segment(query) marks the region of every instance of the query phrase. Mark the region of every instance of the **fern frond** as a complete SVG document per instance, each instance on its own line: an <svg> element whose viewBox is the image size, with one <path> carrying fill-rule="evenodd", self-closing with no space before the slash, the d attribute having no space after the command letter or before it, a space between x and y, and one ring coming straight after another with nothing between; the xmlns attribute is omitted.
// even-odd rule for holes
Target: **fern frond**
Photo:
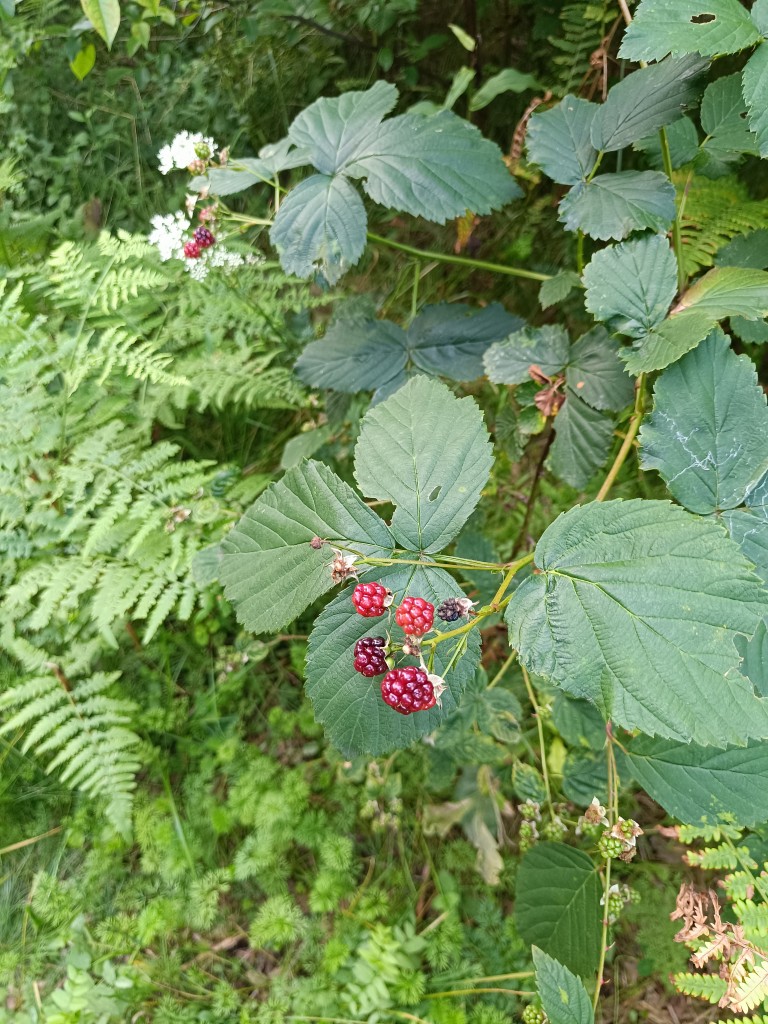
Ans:
<svg viewBox="0 0 768 1024"><path fill-rule="evenodd" d="M559 14L563 35L550 37L548 41L559 53L551 59L555 69L559 94L577 91L590 68L590 57L600 46L606 33L606 27L609 19L606 2L584 2L566 4Z"/></svg>
<svg viewBox="0 0 768 1024"><path fill-rule="evenodd" d="M699 175L689 180L688 175L677 173L675 180L681 199L681 229L685 270L688 275L696 274L701 269L712 266L717 252L729 241L739 235L768 226L768 202L751 200L744 184L731 175L713 180Z"/></svg>
<svg viewBox="0 0 768 1024"><path fill-rule="evenodd" d="M37 663L37 674L0 693L0 713L5 713L5 720L0 726L0 735L25 731L21 749L26 752L32 750L38 755L53 755L47 766L48 773L61 767L60 778L72 788L107 800L107 815L117 830L128 836L131 826L131 807L136 772L141 765L135 752L140 740L128 727L135 709L134 703L108 695L121 674L97 672L78 679L74 673L66 674L62 667L47 658L46 653L27 645L4 641L4 646L12 654Z"/></svg>
<svg viewBox="0 0 768 1024"><path fill-rule="evenodd" d="M749 900L738 900L734 900L734 907L746 934L753 939L768 937L768 904L759 904Z"/></svg>
<svg viewBox="0 0 768 1024"><path fill-rule="evenodd" d="M745 1012L757 1008L768 996L768 961L763 961L747 972L744 978L736 985L731 994L729 1007L739 1012Z"/></svg>
<svg viewBox="0 0 768 1024"><path fill-rule="evenodd" d="M709 975L701 974L678 973L673 978L673 983L678 991L687 995L705 1000L713 1004L719 1003L727 989L727 981L714 974Z"/></svg>

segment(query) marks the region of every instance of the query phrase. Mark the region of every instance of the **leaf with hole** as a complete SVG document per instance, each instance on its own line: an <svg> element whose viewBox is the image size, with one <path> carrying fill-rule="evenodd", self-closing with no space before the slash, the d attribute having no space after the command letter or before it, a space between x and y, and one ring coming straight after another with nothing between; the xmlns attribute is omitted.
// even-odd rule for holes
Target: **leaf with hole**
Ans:
<svg viewBox="0 0 768 1024"><path fill-rule="evenodd" d="M643 0L635 11L633 20L626 30L619 52L620 57L634 61L659 61L668 54L700 54L705 57L738 52L760 41L761 35L745 7L737 0Z"/></svg>
<svg viewBox="0 0 768 1024"><path fill-rule="evenodd" d="M654 387L654 409L641 428L640 439L643 468L658 471L675 499L693 512L705 514L742 505L746 495L768 468L768 409L764 392L758 383L754 365L746 356L737 356L731 349L727 338L720 329L715 329L704 342L661 375Z"/></svg>
<svg viewBox="0 0 768 1024"><path fill-rule="evenodd" d="M527 669L576 696L593 701L606 717L623 727L678 740L719 747L768 737L768 706L753 695L751 687L738 671L737 635L751 636L768 609L768 593L724 530L715 521L699 518L667 502L635 500L578 505L558 518L544 533L534 552L539 573L521 583L506 610L511 642Z"/></svg>
<svg viewBox="0 0 768 1024"><path fill-rule="evenodd" d="M559 204L559 218L568 231L581 231L590 237L601 240L615 239L621 240L634 231L649 229L656 231L666 229L675 217L675 188L665 175L655 171L627 171L619 173L598 175L590 181L577 183Z"/></svg>
<svg viewBox="0 0 768 1024"><path fill-rule="evenodd" d="M391 634L396 650L404 641L404 635L389 612L386 620L370 620L356 614L350 599L351 587L347 587L334 598L317 618L310 636L306 668L307 690L317 719L325 728L329 741L347 756L366 754L375 756L409 746L423 736L432 732L457 708L464 690L473 677L479 663L480 641L476 630L469 634L467 651L445 677L446 689L442 696L442 706L404 716L387 706L381 698L381 677L367 679L355 671L353 653L355 643L364 636ZM394 592L396 605L407 594L423 597L437 605L448 596L462 597L462 591L448 574L435 567L393 566L367 573L362 579L377 579ZM435 648L435 672L442 675L455 652L459 639L442 643ZM414 659L408 659L407 664L418 664Z"/></svg>
<svg viewBox="0 0 768 1024"><path fill-rule="evenodd" d="M591 141L591 130L593 121L599 109L597 105L567 94L558 105L545 112L533 115L530 120L526 136L528 160L537 165L555 182L566 185L574 185L586 179L596 163L597 153Z"/></svg>
<svg viewBox="0 0 768 1024"><path fill-rule="evenodd" d="M619 356L621 345L601 326L597 326L577 340L571 347L566 372L566 380L569 388L594 409L620 411L632 401L634 390L633 380L627 373Z"/></svg>
<svg viewBox="0 0 768 1024"><path fill-rule="evenodd" d="M559 843L543 842L537 844L523 856L517 873L515 916L517 928L525 941L539 947L582 977L596 972L600 945L600 907L601 885L598 873L590 858L582 851Z"/></svg>
<svg viewBox="0 0 768 1024"><path fill-rule="evenodd" d="M344 544L364 555L386 557L395 545L389 530L381 519L363 503L350 487L321 463L305 462L268 489L248 510L222 543L223 554L219 574L226 596L235 605L239 621L251 632L259 633L278 630L293 620L313 601L333 587L329 565L333 557L328 544L316 550L309 544L315 536Z"/></svg>
<svg viewBox="0 0 768 1024"><path fill-rule="evenodd" d="M492 449L481 411L471 398L458 399L444 385L433 379L418 375L381 404L369 410L362 422L355 454L355 475L362 492L370 497L391 502L397 506L390 527L399 545L414 551L436 552L441 550L456 536L476 505L489 476L492 463Z"/></svg>

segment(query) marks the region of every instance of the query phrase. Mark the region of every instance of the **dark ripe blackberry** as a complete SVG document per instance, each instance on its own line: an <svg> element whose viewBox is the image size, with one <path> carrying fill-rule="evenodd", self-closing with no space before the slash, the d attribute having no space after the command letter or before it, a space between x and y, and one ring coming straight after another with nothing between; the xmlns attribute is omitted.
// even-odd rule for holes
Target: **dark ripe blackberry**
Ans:
<svg viewBox="0 0 768 1024"><path fill-rule="evenodd" d="M215 243L215 237L207 227L201 226L195 229L193 233L194 240L196 241L201 248L207 248L213 246Z"/></svg>
<svg viewBox="0 0 768 1024"><path fill-rule="evenodd" d="M462 609L458 599L453 597L449 597L440 604L437 610L437 614L438 618L445 622L456 622L462 615Z"/></svg>
<svg viewBox="0 0 768 1024"><path fill-rule="evenodd" d="M388 668L385 655L386 641L384 637L365 637L357 641L354 648L354 669L368 679L386 672Z"/></svg>

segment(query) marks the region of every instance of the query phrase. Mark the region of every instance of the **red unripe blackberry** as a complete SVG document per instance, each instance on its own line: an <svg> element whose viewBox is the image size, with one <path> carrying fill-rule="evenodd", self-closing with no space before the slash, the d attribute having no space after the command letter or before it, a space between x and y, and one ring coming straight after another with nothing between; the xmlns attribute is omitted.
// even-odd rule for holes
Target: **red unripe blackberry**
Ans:
<svg viewBox="0 0 768 1024"><path fill-rule="evenodd" d="M357 672L369 679L387 672L388 667L385 656L386 639L382 637L365 637L357 641L354 648L354 667Z"/></svg>
<svg viewBox="0 0 768 1024"><path fill-rule="evenodd" d="M195 228L193 235L194 239L202 249L213 246L215 243L215 237L209 229L203 226Z"/></svg>
<svg viewBox="0 0 768 1024"><path fill-rule="evenodd" d="M407 635L419 637L424 635L432 629L434 614L434 607L431 603L420 597L405 597L395 613L395 620Z"/></svg>
<svg viewBox="0 0 768 1024"><path fill-rule="evenodd" d="M183 250L185 257L192 259L196 259L200 257L201 253L201 247L198 242L192 240L185 243Z"/></svg>
<svg viewBox="0 0 768 1024"><path fill-rule="evenodd" d="M393 596L391 592L381 584L376 582L357 584L353 592L351 600L357 612L364 617L377 617L383 614L386 608L391 604Z"/></svg>
<svg viewBox="0 0 768 1024"><path fill-rule="evenodd" d="M381 683L381 692L384 702L400 714L406 715L434 707L437 701L433 685L425 671L417 667L406 667L388 671Z"/></svg>

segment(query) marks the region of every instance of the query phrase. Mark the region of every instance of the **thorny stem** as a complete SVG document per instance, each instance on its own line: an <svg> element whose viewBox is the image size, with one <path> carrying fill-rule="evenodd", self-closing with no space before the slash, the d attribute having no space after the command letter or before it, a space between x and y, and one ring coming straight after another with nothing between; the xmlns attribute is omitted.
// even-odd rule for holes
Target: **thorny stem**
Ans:
<svg viewBox="0 0 768 1024"><path fill-rule="evenodd" d="M634 443L642 421L645 409L645 374L640 374L635 383L635 404L626 435L619 451L594 501L603 501L609 492Z"/></svg>
<svg viewBox="0 0 768 1024"><path fill-rule="evenodd" d="M538 281L550 280L552 275L539 273L521 268L464 257L427 250L423 250L406 244L394 241L383 236L368 232L367 237L369 241L375 242L414 256L420 259L431 260L458 265L491 272Z"/></svg>
<svg viewBox="0 0 768 1024"><path fill-rule="evenodd" d="M529 700L531 704L536 722L539 741L541 767L546 796L547 805L551 816L555 818L551 794L551 790L548 771L545 740L541 712L527 670L521 665L522 673Z"/></svg>
<svg viewBox="0 0 768 1024"><path fill-rule="evenodd" d="M597 1011L602 985L608 941L608 902L611 883L611 860L607 859L605 863L603 894L603 914L600 949L596 984L593 999L593 1013ZM608 786L608 811L609 817L614 825L618 817L618 775L611 737L610 722L606 727L609 741L606 746Z"/></svg>

